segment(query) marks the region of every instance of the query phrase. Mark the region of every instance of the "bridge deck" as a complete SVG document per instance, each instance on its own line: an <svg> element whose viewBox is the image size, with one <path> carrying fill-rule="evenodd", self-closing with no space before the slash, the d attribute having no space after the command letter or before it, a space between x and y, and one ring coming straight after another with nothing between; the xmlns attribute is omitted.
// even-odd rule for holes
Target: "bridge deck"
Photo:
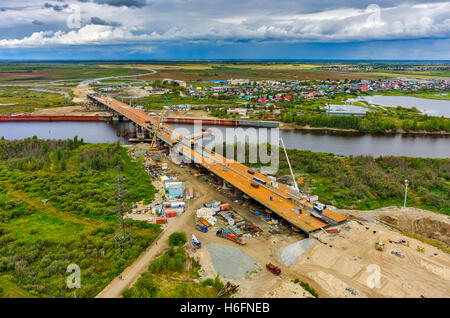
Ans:
<svg viewBox="0 0 450 318"><path fill-rule="evenodd" d="M313 209L313 205L305 199L295 195L295 192L289 187L280 183L275 187L270 185L270 179L261 173L250 174L248 167L236 161L228 159L214 152L208 151L203 149L201 150L187 146L185 136L178 133L167 124L161 124L157 134L159 138L172 145L181 143L178 150L186 157L194 160L213 173L226 181L287 221L294 226L305 232L309 232L314 231L329 225L328 223L339 223L346 220L346 218L328 209L324 209L322 216L315 213L313 214L304 208ZM127 105L110 97L94 95L89 95L89 97L121 114L147 130L154 131L158 120L142 111ZM255 188L250 185L253 181L254 175L267 183L265 185L258 183L259 187ZM194 142L188 140L188 144ZM328 222L324 219L326 219L332 222ZM297 212L301 210L301 214Z"/></svg>

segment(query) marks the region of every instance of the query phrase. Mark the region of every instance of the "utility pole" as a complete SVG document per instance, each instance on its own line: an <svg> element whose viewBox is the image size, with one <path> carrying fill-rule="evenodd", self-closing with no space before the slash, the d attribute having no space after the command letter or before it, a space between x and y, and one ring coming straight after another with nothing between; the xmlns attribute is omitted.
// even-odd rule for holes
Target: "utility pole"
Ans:
<svg viewBox="0 0 450 318"><path fill-rule="evenodd" d="M125 223L125 219L124 217L126 213L126 204L124 201L124 199L127 191L122 189L122 185L124 178L120 173L120 166L117 166L118 173L116 178L117 190L116 194L117 204L117 208L113 211L117 213L117 217L118 215L121 231L115 236L115 240L118 244L121 249L121 252L123 252L127 244L131 243L132 238L131 236L131 232L126 230L128 225Z"/></svg>
<svg viewBox="0 0 450 318"><path fill-rule="evenodd" d="M405 181L405 193L404 200L404 204L403 208L406 209L407 193L409 182L406 178Z"/></svg>

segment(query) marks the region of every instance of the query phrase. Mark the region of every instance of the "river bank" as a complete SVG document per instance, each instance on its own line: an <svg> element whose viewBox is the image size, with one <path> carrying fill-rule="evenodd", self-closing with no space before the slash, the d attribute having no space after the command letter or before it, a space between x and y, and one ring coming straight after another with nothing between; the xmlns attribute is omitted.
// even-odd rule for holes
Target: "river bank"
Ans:
<svg viewBox="0 0 450 318"><path fill-rule="evenodd" d="M312 127L308 125L304 126L295 124L293 123L289 123L279 122L280 124L279 129L289 131L289 130L298 131L302 131L335 133L344 134L342 133L357 134L387 135L429 135L446 136L450 136L450 132L442 131L406 131L401 128L394 132L392 131L379 132L373 133L367 132L363 132L353 129L347 129L324 127Z"/></svg>

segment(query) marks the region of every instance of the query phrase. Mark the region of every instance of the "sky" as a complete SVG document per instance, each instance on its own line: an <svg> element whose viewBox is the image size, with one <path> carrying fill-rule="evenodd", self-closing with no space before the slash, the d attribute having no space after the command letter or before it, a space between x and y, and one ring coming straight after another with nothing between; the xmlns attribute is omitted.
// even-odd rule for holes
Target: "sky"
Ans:
<svg viewBox="0 0 450 318"><path fill-rule="evenodd" d="M437 60L450 60L450 1L400 0L367 1L363 0L195 0L70 0L38 1L30 0L12 1L0 0L0 59L15 60L65 60L75 60L190 59L324 59Z"/></svg>

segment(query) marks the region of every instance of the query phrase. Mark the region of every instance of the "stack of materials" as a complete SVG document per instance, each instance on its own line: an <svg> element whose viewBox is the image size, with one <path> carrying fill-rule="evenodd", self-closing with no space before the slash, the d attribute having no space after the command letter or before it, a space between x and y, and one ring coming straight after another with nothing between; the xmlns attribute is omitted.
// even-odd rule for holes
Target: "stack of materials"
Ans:
<svg viewBox="0 0 450 318"><path fill-rule="evenodd" d="M230 226L231 224L231 226L235 224L233 223L235 223L233 218L230 217L227 213L223 212L219 212L218 214L224 218L225 218L225 219Z"/></svg>
<svg viewBox="0 0 450 318"><path fill-rule="evenodd" d="M163 204L164 208L164 212L166 217L174 217L179 215L183 213L185 208L185 203L182 201L169 201L171 202L166 202Z"/></svg>
<svg viewBox="0 0 450 318"><path fill-rule="evenodd" d="M214 218L215 213L212 208L211 208L204 207L197 210L196 215L197 218L203 218L208 221L211 225L215 225L216 221L217 221L215 217Z"/></svg>
<svg viewBox="0 0 450 318"><path fill-rule="evenodd" d="M188 200L193 199L194 195L194 193L193 188L188 188L186 191L186 200Z"/></svg>
<svg viewBox="0 0 450 318"><path fill-rule="evenodd" d="M168 196L169 200L178 199L183 199L184 195L184 187L183 182L165 181L164 184L165 189L168 193Z"/></svg>

